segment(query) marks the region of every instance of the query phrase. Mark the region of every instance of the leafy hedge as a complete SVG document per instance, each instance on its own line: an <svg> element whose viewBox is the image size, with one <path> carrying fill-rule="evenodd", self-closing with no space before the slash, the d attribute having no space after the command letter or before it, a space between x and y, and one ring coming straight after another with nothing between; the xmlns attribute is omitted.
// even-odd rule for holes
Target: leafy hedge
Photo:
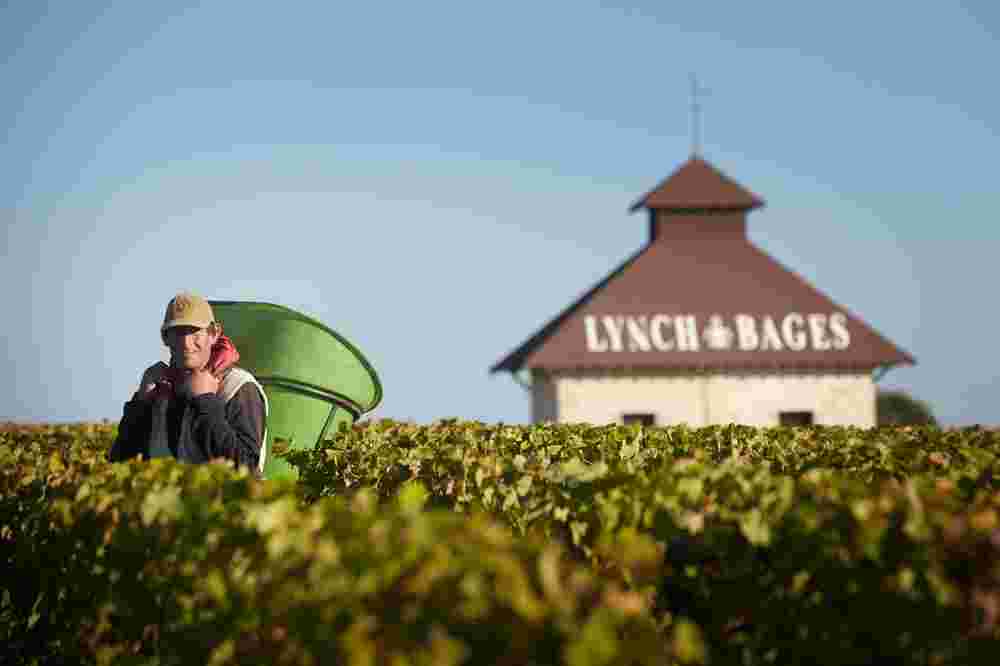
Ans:
<svg viewBox="0 0 1000 666"><path fill-rule="evenodd" d="M979 427L945 430L934 427L886 427L870 429L819 426L761 428L733 425L698 428L679 426L648 428L616 425L602 426L546 424L533 426L489 425L472 421L445 420L429 426L385 420L364 423L345 429L311 454L296 453L293 457L310 477L308 485L324 493L338 486L362 483L390 487L428 464L454 478L472 467L474 473L495 464L515 469L529 463L543 472L555 463L579 462L608 466L611 471L629 473L649 470L678 459L693 457L714 463L730 460L767 468L776 473L796 476L815 468L840 470L866 481L922 475L955 478L993 473L1000 478L1000 432Z"/></svg>
<svg viewBox="0 0 1000 666"><path fill-rule="evenodd" d="M679 640L663 640L639 597L569 561L560 546L520 538L485 515L466 517L450 512L422 511L423 495L410 492L380 506L371 491L304 504L294 484L256 481L223 465L188 466L171 460L110 464L102 460L114 430L106 426L81 426L0 432L0 630L0 660L9 663L51 662L181 664L549 664L617 664L666 663L676 644L679 657L700 652L697 630L691 623L674 623L669 629Z"/></svg>
<svg viewBox="0 0 1000 666"><path fill-rule="evenodd" d="M981 429L893 428L827 428L512 426L450 421L422 426L379 420L344 429L314 452L291 455L301 474L298 484L257 482L219 465L192 467L169 461L104 463L115 427L90 425L0 430L0 553L3 563L0 639L15 660L34 654L76 655L103 663L133 655L140 663L450 663L995 664L1000 646L1000 433Z"/></svg>
<svg viewBox="0 0 1000 666"><path fill-rule="evenodd" d="M358 487L372 487L387 499L403 488L425 487L433 504L472 513L484 510L503 518L520 533L560 539L597 570L654 597L658 616L694 619L707 636L713 663L993 663L1000 652L1000 474L1000 436L987 430L813 428L673 427L550 425L530 428L452 421L420 426L384 421L353 427L313 453L296 456L305 493L310 497L348 494Z"/></svg>

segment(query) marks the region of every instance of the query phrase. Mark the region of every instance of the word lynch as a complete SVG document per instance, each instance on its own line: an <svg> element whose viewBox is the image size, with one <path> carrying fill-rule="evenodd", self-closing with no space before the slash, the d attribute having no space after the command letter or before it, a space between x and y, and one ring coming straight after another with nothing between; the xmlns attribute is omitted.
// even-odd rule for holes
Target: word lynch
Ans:
<svg viewBox="0 0 1000 666"><path fill-rule="evenodd" d="M699 322L695 315L687 314L672 315L662 314L633 316L615 315L590 315L583 317L587 350L594 353L656 351L666 352L729 351L801 351L809 349L815 351L846 350L850 345L851 339L846 315L840 312L803 314L792 311L780 318L742 314L727 316L712 314L706 322Z"/></svg>

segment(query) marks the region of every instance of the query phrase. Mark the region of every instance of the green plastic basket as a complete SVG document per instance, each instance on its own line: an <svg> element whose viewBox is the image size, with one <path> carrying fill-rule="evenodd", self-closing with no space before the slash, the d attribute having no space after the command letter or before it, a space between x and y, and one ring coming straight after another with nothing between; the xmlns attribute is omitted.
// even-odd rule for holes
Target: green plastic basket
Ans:
<svg viewBox="0 0 1000 666"><path fill-rule="evenodd" d="M210 301L215 316L240 353L238 365L251 372L263 387L268 400L269 414L263 452L265 456L264 476L268 479L297 478L297 470L282 458L285 448L304 450L313 449L320 441L336 432L341 423L352 424L362 415L374 409L382 400L382 387L376 372L360 351L343 337L317 320L283 306L262 302Z"/></svg>

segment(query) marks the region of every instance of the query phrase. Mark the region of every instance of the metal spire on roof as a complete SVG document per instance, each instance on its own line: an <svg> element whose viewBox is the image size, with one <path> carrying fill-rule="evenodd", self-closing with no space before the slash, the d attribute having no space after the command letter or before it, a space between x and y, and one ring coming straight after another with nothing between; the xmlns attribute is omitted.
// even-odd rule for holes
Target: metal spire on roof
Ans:
<svg viewBox="0 0 1000 666"><path fill-rule="evenodd" d="M702 110L702 106L699 102L699 95L710 93L708 89L700 87L696 76L693 72L691 75L691 109L692 117L691 121L692 141L692 155L697 157L700 153L701 134L701 120L700 115Z"/></svg>

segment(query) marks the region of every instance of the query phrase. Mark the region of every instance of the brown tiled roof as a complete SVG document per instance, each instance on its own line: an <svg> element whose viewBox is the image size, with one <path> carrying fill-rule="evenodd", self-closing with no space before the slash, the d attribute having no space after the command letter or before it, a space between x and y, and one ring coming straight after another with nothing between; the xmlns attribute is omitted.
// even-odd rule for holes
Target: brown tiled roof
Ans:
<svg viewBox="0 0 1000 666"><path fill-rule="evenodd" d="M529 339L491 368L491 372L536 368L552 370L596 368L747 369L868 370L882 365L915 364L914 358L888 341L864 322L744 238L691 240L680 242L654 242L627 260ZM720 315L731 325L734 314L752 315L758 322L769 316L777 325L789 313L843 313L851 340L846 349L812 350L709 350L703 343L699 351L634 350L595 352L587 349L584 319L589 316L651 317L658 314L696 316L699 336L712 315Z"/></svg>
<svg viewBox="0 0 1000 666"><path fill-rule="evenodd" d="M634 254L493 367L491 372L536 368L553 370L646 368L746 370L793 369L826 370L862 370L915 362L914 358L875 331L869 325L751 243L746 235L746 212L764 202L695 155L631 208L667 209L670 213L651 220L652 242ZM678 340L666 341L666 336L684 333L667 325L680 316L695 323L698 347L681 350ZM807 335L809 344L802 348L800 334ZM653 327L660 333L651 345ZM763 344L753 346L755 333ZM740 336L740 323L749 328ZM630 329L626 344L623 327Z"/></svg>
<svg viewBox="0 0 1000 666"><path fill-rule="evenodd" d="M694 155L652 190L643 196L630 207L630 213L642 208L684 210L709 210L713 209L744 210L754 209L764 205L764 201L731 179L701 158Z"/></svg>

